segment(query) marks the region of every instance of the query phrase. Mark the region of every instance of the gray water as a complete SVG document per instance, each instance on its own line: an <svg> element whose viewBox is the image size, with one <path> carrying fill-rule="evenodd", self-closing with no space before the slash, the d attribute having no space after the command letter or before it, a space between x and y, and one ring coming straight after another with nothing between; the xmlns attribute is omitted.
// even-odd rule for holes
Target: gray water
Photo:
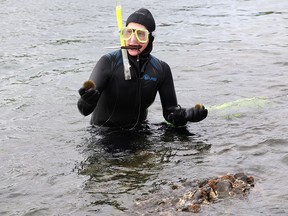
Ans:
<svg viewBox="0 0 288 216"><path fill-rule="evenodd" d="M288 188L287 184L288 150L287 131L288 103L288 2L284 0L250 0L146 1L122 0L124 20L133 11L142 7L148 7L154 15L157 25L153 54L171 65L179 104L186 108L200 102L209 108L209 116L202 122L189 124L186 128L177 131L164 127L159 97L150 108L147 125L137 131L110 131L103 128L89 128L89 117L82 117L77 109L78 89L87 78L99 58L112 50L106 48L119 45L115 15L115 1L88 0L84 1L68 0L33 1L29 0L0 0L0 37L1 41L0 58L0 113L0 168L0 215L174 215L189 215L178 211L171 205L161 206L161 200L176 195L170 192L169 186L184 180L192 180L238 172L245 172L255 178L255 185L246 199L228 199L204 207L198 215L288 215ZM228 105L217 110L221 104Z"/></svg>

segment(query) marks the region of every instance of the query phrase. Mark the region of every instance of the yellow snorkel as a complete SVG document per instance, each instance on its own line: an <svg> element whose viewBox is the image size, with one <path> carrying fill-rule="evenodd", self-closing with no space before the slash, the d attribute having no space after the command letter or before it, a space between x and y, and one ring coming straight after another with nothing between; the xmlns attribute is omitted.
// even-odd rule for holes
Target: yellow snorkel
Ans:
<svg viewBox="0 0 288 216"><path fill-rule="evenodd" d="M118 27L119 32L120 40L121 47L125 47L125 41L121 33L122 28L123 30L122 12L121 4L120 0L116 0L116 16ZM121 49L122 53L123 62L124 70L124 74L125 80L130 80L131 78L130 66L128 58L127 49Z"/></svg>

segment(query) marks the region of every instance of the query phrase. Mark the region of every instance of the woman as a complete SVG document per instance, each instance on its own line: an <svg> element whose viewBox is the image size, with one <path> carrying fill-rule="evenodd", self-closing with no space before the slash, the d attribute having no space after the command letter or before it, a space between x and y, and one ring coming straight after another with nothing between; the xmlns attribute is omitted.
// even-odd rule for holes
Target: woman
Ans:
<svg viewBox="0 0 288 216"><path fill-rule="evenodd" d="M147 117L149 106L154 102L157 92L159 92L163 113L165 120L177 127L186 125L187 121L194 122L198 122L206 118L208 111L201 105L188 109L181 108L177 102L171 70L168 64L158 59L150 54L152 50L154 37L153 33L155 30L155 22L153 17L149 10L143 8L131 14L126 21L126 26L121 32L126 42L127 51L130 65L131 79L125 81L123 70L124 71L121 50L110 53L101 57L92 72L90 79L96 84L96 88L92 88L86 89L83 87L79 89L80 98L77 105L80 112L85 116L92 113L91 124L108 127L132 128L144 121Z"/></svg>

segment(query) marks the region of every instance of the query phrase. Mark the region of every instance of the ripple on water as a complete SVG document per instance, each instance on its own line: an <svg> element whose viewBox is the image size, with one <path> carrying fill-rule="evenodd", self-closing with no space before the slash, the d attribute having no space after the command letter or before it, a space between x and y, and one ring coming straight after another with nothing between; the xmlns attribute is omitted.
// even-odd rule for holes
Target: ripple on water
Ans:
<svg viewBox="0 0 288 216"><path fill-rule="evenodd" d="M281 158L281 162L285 165L288 166L288 154L287 154Z"/></svg>

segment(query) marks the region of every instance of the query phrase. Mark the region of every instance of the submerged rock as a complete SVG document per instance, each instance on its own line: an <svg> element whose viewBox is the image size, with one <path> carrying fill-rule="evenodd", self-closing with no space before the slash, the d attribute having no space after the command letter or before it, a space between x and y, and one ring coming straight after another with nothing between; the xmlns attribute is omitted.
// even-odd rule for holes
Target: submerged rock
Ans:
<svg viewBox="0 0 288 216"><path fill-rule="evenodd" d="M138 198L134 204L133 210L132 212L136 215L175 215L187 215L186 212L196 213L200 212L203 207L216 202L234 197L240 198L245 197L249 194L250 188L254 186L254 178L243 173L238 173L234 174L229 174L221 176L202 179L181 179L177 182L163 181L155 182L154 189L149 191L149 193L143 194ZM143 214L143 212L147 212L147 214Z"/></svg>
<svg viewBox="0 0 288 216"><path fill-rule="evenodd" d="M223 176L215 177L206 180L199 183L197 188L187 192L181 197L176 205L176 209L179 211L187 211L196 213L201 211L201 205L212 203L218 200L234 196L240 196L244 197L248 195L250 188L254 186L254 179L252 176L248 176L243 173L236 173L235 175L229 174Z"/></svg>

